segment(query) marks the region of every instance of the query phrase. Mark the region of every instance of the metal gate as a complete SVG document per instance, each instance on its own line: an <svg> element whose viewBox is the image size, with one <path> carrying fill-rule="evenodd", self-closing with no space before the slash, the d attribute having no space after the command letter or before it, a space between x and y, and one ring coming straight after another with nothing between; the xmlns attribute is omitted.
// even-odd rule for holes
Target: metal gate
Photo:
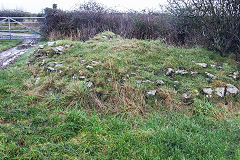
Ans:
<svg viewBox="0 0 240 160"><path fill-rule="evenodd" d="M40 33L40 29L41 27L44 23L45 17L0 17L0 39L31 39L36 38L36 39L41 37Z"/></svg>

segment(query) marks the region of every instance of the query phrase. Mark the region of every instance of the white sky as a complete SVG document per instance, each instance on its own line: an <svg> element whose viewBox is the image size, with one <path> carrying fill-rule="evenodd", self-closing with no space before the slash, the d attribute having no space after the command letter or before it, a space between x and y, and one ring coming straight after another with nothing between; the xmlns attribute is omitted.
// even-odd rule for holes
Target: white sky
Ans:
<svg viewBox="0 0 240 160"><path fill-rule="evenodd" d="M48 7L52 7L52 4L56 3L57 4L59 9L68 10L73 10L77 3L78 4L85 2L89 0L0 0L0 9L19 9L30 12L34 13L38 13L43 11L44 8ZM114 8L120 10L125 10L132 9L136 10L149 9L159 9L159 4L165 4L167 0L93 0L95 1L103 4L108 7Z"/></svg>

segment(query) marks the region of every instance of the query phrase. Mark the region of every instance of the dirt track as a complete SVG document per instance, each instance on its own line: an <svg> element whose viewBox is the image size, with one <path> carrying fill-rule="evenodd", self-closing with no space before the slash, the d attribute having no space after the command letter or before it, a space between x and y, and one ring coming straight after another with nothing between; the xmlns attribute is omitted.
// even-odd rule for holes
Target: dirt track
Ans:
<svg viewBox="0 0 240 160"><path fill-rule="evenodd" d="M35 45L37 41L36 39L25 39L23 42L16 46L12 48L2 52L0 52L0 70L4 69L8 66L13 63L28 50L34 46L35 46Z"/></svg>

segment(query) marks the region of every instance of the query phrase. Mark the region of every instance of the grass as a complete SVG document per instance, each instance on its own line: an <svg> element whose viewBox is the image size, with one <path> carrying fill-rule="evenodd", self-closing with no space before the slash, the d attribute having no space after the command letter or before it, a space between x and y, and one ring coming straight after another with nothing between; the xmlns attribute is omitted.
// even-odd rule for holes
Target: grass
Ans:
<svg viewBox="0 0 240 160"><path fill-rule="evenodd" d="M215 86L223 83L217 82L209 84L204 76L200 75L193 78L190 75L167 77L162 74L168 67L183 67L187 70L194 70L201 72L208 70L213 72L219 77L218 82L231 83L239 87L239 83L224 75L229 71L233 71L237 68L235 62L220 57L216 54L200 48L180 49L168 46L158 41L125 40L118 37L112 40L104 39L101 35L116 36L111 33L105 32L86 42L60 41L56 45L72 44L71 48L65 49L62 55L55 54L47 46L40 52L32 54L33 50L29 51L12 66L0 72L0 159L236 159L240 158L239 132L240 132L238 111L239 95L233 96L228 96L224 98L207 99L202 93L188 102L184 102L181 96L185 88L192 90L204 86ZM190 63L188 59L202 61L209 63L230 63L221 70L211 68L201 68ZM165 86L157 86L151 82L135 83L139 79L153 81L164 80ZM145 96L146 90L157 89L157 95L152 97ZM62 64L56 72L47 71L47 67L57 68L55 63ZM85 84L89 81L93 82L93 87L87 88ZM76 77L85 75L86 79L81 81ZM184 55L185 59L179 59L178 54ZM86 65L93 65L92 69L86 69ZM92 64L93 60L100 63ZM26 61L30 62L27 67ZM176 79L180 82L175 83ZM45 60L43 64L43 55Z"/></svg>
<svg viewBox="0 0 240 160"><path fill-rule="evenodd" d="M19 40L21 39L17 40L0 40L0 51L6 50L15 46L23 41L24 40Z"/></svg>

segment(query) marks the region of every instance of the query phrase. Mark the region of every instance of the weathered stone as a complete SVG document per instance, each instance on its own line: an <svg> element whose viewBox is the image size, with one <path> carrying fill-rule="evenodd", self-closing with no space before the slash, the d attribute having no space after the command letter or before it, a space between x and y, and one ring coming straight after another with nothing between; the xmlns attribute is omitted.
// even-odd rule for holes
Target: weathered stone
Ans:
<svg viewBox="0 0 240 160"><path fill-rule="evenodd" d="M60 52L61 52L65 49L64 48L63 46L59 46L55 48Z"/></svg>
<svg viewBox="0 0 240 160"><path fill-rule="evenodd" d="M40 77L36 78L35 84L36 83L37 85L40 80Z"/></svg>
<svg viewBox="0 0 240 160"><path fill-rule="evenodd" d="M237 71L233 73L233 75L238 76L239 74L239 72Z"/></svg>
<svg viewBox="0 0 240 160"><path fill-rule="evenodd" d="M212 64L211 63L211 67L214 68L217 66Z"/></svg>
<svg viewBox="0 0 240 160"><path fill-rule="evenodd" d="M55 66L56 68L61 67L64 65L62 64L56 64Z"/></svg>
<svg viewBox="0 0 240 160"><path fill-rule="evenodd" d="M192 94L194 96L198 96L199 95L199 91L195 89Z"/></svg>
<svg viewBox="0 0 240 160"><path fill-rule="evenodd" d="M44 49L44 45L39 45L39 49Z"/></svg>
<svg viewBox="0 0 240 160"><path fill-rule="evenodd" d="M54 52L58 52L57 48L55 47L51 47L51 48Z"/></svg>
<svg viewBox="0 0 240 160"><path fill-rule="evenodd" d="M164 81L160 80L158 80L157 82L156 80L156 85L160 86L158 85L164 85L165 84Z"/></svg>
<svg viewBox="0 0 240 160"><path fill-rule="evenodd" d="M133 76L136 76L138 74L135 72L131 72L132 77Z"/></svg>
<svg viewBox="0 0 240 160"><path fill-rule="evenodd" d="M87 88L91 88L93 86L93 82L89 81L90 82L86 82L85 84Z"/></svg>
<svg viewBox="0 0 240 160"><path fill-rule="evenodd" d="M32 63L29 61L26 62L27 66L28 65Z"/></svg>
<svg viewBox="0 0 240 160"><path fill-rule="evenodd" d="M207 72L206 72L205 73L208 77L212 79L216 79L218 77L212 74Z"/></svg>
<svg viewBox="0 0 240 160"><path fill-rule="evenodd" d="M108 78L108 82L113 82L113 79L112 78Z"/></svg>
<svg viewBox="0 0 240 160"><path fill-rule="evenodd" d="M195 63L195 64L200 66L204 68L208 67L207 66L207 64L205 63Z"/></svg>
<svg viewBox="0 0 240 160"><path fill-rule="evenodd" d="M66 48L70 48L72 46L67 44L65 46Z"/></svg>
<svg viewBox="0 0 240 160"><path fill-rule="evenodd" d="M85 67L87 68L85 69L93 69L93 67L89 65Z"/></svg>
<svg viewBox="0 0 240 160"><path fill-rule="evenodd" d="M58 53L63 51L64 49L64 47L63 46L60 46L56 47L52 47L50 48L54 50L54 51Z"/></svg>
<svg viewBox="0 0 240 160"><path fill-rule="evenodd" d="M190 73L191 75L196 74L198 74L198 72L192 71Z"/></svg>
<svg viewBox="0 0 240 160"><path fill-rule="evenodd" d="M106 36L102 36L103 39L108 39L108 37Z"/></svg>
<svg viewBox="0 0 240 160"><path fill-rule="evenodd" d="M92 61L92 64L95 65L99 64L100 63L96 61Z"/></svg>
<svg viewBox="0 0 240 160"><path fill-rule="evenodd" d="M184 93L182 96L186 99L192 98L190 97L193 96L189 93Z"/></svg>
<svg viewBox="0 0 240 160"><path fill-rule="evenodd" d="M82 60L79 62L84 63L86 62L86 60Z"/></svg>
<svg viewBox="0 0 240 160"><path fill-rule="evenodd" d="M233 85L231 84L227 84L227 89L226 87L227 93L228 94L237 94L239 91L239 89Z"/></svg>
<svg viewBox="0 0 240 160"><path fill-rule="evenodd" d="M42 66L45 65L45 59L43 59L41 64Z"/></svg>
<svg viewBox="0 0 240 160"><path fill-rule="evenodd" d="M56 42L48 42L48 45L49 47L53 47L54 46Z"/></svg>
<svg viewBox="0 0 240 160"><path fill-rule="evenodd" d="M56 68L50 67L46 68L50 71L54 71L55 69Z"/></svg>
<svg viewBox="0 0 240 160"><path fill-rule="evenodd" d="M199 94L198 90L195 90L191 92L187 92L182 95L185 99L189 99L193 97L200 95Z"/></svg>
<svg viewBox="0 0 240 160"><path fill-rule="evenodd" d="M221 66L217 66L217 69L221 70L223 67Z"/></svg>
<svg viewBox="0 0 240 160"><path fill-rule="evenodd" d="M239 75L239 74L238 70L237 72L234 72L231 74L227 76L234 78L232 79L237 79Z"/></svg>
<svg viewBox="0 0 240 160"><path fill-rule="evenodd" d="M185 70L183 69L179 69L174 73L184 75L189 73Z"/></svg>
<svg viewBox="0 0 240 160"><path fill-rule="evenodd" d="M116 39L116 37L110 36L109 39L112 40Z"/></svg>
<svg viewBox="0 0 240 160"><path fill-rule="evenodd" d="M230 75L228 76L234 78L232 79L237 79L237 76L235 75Z"/></svg>
<svg viewBox="0 0 240 160"><path fill-rule="evenodd" d="M165 75L167 76L171 76L174 72L174 69L170 68L168 68Z"/></svg>
<svg viewBox="0 0 240 160"><path fill-rule="evenodd" d="M203 91L205 95L206 93L207 97L211 97L212 95L213 89L211 88L203 88Z"/></svg>
<svg viewBox="0 0 240 160"><path fill-rule="evenodd" d="M215 94L220 97L224 97L225 95L225 89L226 91L225 87L217 87L215 90Z"/></svg>
<svg viewBox="0 0 240 160"><path fill-rule="evenodd" d="M149 90L147 93L148 96L155 96L157 91L155 90Z"/></svg>
<svg viewBox="0 0 240 160"><path fill-rule="evenodd" d="M79 80L83 80L87 78L85 76L81 76L80 75Z"/></svg>
<svg viewBox="0 0 240 160"><path fill-rule="evenodd" d="M72 79L73 78L75 81L77 79L76 75L73 75Z"/></svg>

